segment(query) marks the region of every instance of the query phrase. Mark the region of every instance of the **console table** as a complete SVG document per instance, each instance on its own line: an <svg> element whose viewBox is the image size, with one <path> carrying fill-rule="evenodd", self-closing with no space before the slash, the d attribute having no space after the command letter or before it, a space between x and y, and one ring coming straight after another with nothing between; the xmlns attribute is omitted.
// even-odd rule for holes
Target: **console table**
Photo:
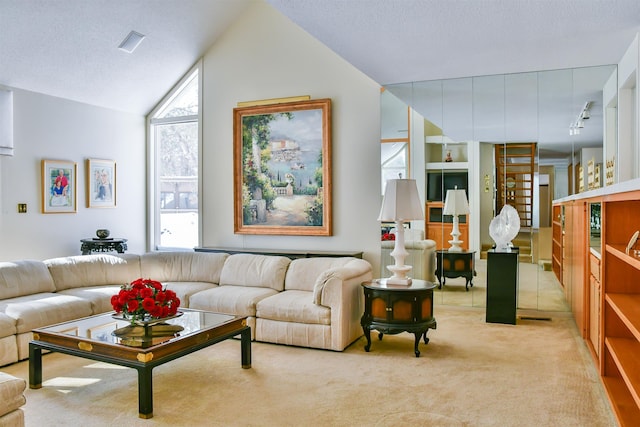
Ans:
<svg viewBox="0 0 640 427"><path fill-rule="evenodd" d="M378 339L382 339L384 333L393 334L408 332L415 334L414 351L417 358L421 355L418 346L422 336L425 344L429 342L427 335L429 329L436 329L437 324L433 314L433 290L436 284L426 281L413 279L411 285L388 285L385 278L362 283L365 300L364 314L361 319L361 323L367 342L364 348L368 353L371 346L370 330L374 329L378 331Z"/></svg>
<svg viewBox="0 0 640 427"><path fill-rule="evenodd" d="M82 255L87 255L93 252L106 252L115 251L119 253L124 253L127 249L127 239L121 238L107 238L103 239L95 238L88 238L84 239L81 239L81 247Z"/></svg>
<svg viewBox="0 0 640 427"><path fill-rule="evenodd" d="M447 250L436 250L436 256L437 264L435 273L439 283L438 288L440 289L445 283L447 278L465 277L466 281L465 288L468 292L469 286L473 287L473 276L476 275L474 264L475 251L450 252Z"/></svg>
<svg viewBox="0 0 640 427"><path fill-rule="evenodd" d="M234 248L217 247L197 247L193 249L197 252L209 252L235 254L244 253L277 256L284 256L292 259L318 257L349 257L362 258L364 252L342 251L316 251L294 250L261 249Z"/></svg>

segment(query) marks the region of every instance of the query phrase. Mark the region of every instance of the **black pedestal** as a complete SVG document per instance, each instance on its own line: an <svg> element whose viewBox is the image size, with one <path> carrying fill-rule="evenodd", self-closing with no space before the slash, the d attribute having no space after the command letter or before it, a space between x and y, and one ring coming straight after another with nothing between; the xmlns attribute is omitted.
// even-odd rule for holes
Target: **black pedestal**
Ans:
<svg viewBox="0 0 640 427"><path fill-rule="evenodd" d="M518 275L518 251L506 252L497 252L490 249L487 256L487 281L486 322L493 323L497 323L516 324L517 293Z"/></svg>

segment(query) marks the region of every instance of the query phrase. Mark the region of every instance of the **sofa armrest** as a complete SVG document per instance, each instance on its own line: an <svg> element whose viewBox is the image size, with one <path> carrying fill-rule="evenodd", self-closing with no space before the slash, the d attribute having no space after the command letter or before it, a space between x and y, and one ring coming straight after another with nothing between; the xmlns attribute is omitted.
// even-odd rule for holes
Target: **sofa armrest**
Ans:
<svg viewBox="0 0 640 427"><path fill-rule="evenodd" d="M368 262L360 259L355 259L344 266L328 270L319 277L314 288L314 303L331 308L331 349L341 351L362 334L362 330L360 326L360 318L364 310L364 295L361 284L372 279L372 267Z"/></svg>
<svg viewBox="0 0 640 427"><path fill-rule="evenodd" d="M314 303L318 305L324 305L329 307L331 305L324 302L325 298L331 298L329 294L325 297L325 292L327 285L333 281L341 282L348 281L359 278L359 277L368 273L371 275L371 265L366 261L359 259L355 259L341 267L332 268L327 270L321 275L317 279L314 286Z"/></svg>

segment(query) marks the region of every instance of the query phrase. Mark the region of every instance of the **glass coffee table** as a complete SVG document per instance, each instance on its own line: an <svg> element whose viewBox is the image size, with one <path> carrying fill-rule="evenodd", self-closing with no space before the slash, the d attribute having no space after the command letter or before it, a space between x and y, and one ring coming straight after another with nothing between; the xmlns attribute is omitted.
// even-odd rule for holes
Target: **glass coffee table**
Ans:
<svg viewBox="0 0 640 427"><path fill-rule="evenodd" d="M29 345L29 387L35 390L42 387L42 349L48 350L136 369L138 374L139 418L153 418L152 370L155 367L193 352L238 335L241 337L241 366L246 369L251 368L251 329L246 323L246 317L241 317L189 309L181 309L182 315L152 326L139 326L131 328L128 321L114 318L113 313L106 313L33 330L33 339Z"/></svg>

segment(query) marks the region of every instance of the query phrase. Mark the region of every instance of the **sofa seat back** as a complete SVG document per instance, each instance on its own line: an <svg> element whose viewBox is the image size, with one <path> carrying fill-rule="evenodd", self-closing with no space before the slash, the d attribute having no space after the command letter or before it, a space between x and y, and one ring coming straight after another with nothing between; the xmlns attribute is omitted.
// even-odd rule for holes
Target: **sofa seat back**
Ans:
<svg viewBox="0 0 640 427"><path fill-rule="evenodd" d="M227 257L222 270L220 280L220 285L259 287L270 288L281 292L284 288L284 281L287 270L291 262L289 258L281 256L271 256L248 254L234 254Z"/></svg>
<svg viewBox="0 0 640 427"><path fill-rule="evenodd" d="M333 269L343 267L356 258L348 257L340 257L336 258L328 257L314 257L310 258L302 258L293 260L288 269L285 279L284 290L299 290L313 292L317 280L322 274Z"/></svg>
<svg viewBox="0 0 640 427"><path fill-rule="evenodd" d="M206 282L216 284L220 283L220 274L226 259L230 255L223 253L216 253L177 251L179 252L151 252L140 255L140 262L141 278L156 280L162 282Z"/></svg>
<svg viewBox="0 0 640 427"><path fill-rule="evenodd" d="M56 290L54 282L45 263L33 260L20 260L22 261L4 262L0 262L0 300L2 300L39 293L53 292Z"/></svg>
<svg viewBox="0 0 640 427"><path fill-rule="evenodd" d="M112 255L108 254L94 254L90 255L84 255L55 258L43 261L48 267L57 291L75 288L81 288L106 285L122 285L130 282L140 277L140 256L133 254Z"/></svg>

